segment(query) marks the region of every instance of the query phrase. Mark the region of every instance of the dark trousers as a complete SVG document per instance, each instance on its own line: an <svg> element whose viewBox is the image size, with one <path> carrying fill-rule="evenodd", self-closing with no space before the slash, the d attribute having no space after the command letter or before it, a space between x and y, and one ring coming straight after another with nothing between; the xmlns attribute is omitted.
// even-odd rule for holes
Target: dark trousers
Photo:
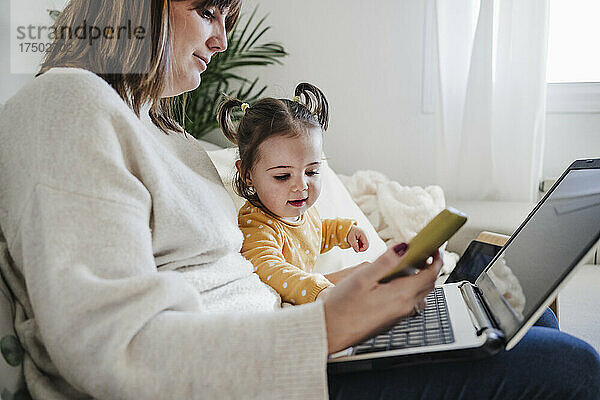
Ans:
<svg viewBox="0 0 600 400"><path fill-rule="evenodd" d="M503 351L491 357L479 360L418 365L385 370L329 375L329 398L343 400L390 399L525 399L529 400L536 399L600 399L600 358L597 352L585 342L558 330L558 322L549 308L515 347L509 351Z"/></svg>

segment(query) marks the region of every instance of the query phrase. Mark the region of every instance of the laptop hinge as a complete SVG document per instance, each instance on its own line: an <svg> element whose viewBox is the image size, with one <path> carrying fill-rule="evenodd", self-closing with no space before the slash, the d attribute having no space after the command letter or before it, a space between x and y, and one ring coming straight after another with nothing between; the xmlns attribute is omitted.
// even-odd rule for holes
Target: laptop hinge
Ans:
<svg viewBox="0 0 600 400"><path fill-rule="evenodd" d="M473 323L475 326L477 335L480 335L489 329L496 329L492 321L488 316L486 308L485 308L475 290L475 286L468 282L460 284L459 288L472 317Z"/></svg>

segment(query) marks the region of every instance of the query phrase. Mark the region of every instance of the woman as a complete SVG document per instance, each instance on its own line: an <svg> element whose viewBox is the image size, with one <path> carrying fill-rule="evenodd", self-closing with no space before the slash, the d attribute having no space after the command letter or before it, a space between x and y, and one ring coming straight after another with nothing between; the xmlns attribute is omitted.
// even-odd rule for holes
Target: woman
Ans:
<svg viewBox="0 0 600 400"><path fill-rule="evenodd" d="M336 285L321 302L279 310L279 298L252 273L252 266L239 255L242 238L236 223L236 211L206 153L194 139L187 137L169 115L169 98L197 87L211 57L227 48L226 32L235 22L239 13L239 0L72 0L58 20L57 26L81 26L84 21L104 34L87 42L67 34L58 37L37 78L8 102L1 113L0 223L8 251L3 257L2 272L17 299L16 331L27 352L24 365L28 388L34 398L164 399L217 398L326 398L328 391L334 398L395 398L412 393L441 397L443 392L489 397L499 388L501 396L531 398L541 392L545 398L590 397L598 393L599 356L585 344L555 330L534 328L517 349L480 362L446 364L326 377L326 356L350 345L422 307L442 264L439 256L419 274L378 286L377 281L395 266L406 247L397 246ZM550 368L536 365L556 355L559 346L563 362ZM139 35L117 37L116 32L130 24ZM503 373L481 379L482 368Z"/></svg>

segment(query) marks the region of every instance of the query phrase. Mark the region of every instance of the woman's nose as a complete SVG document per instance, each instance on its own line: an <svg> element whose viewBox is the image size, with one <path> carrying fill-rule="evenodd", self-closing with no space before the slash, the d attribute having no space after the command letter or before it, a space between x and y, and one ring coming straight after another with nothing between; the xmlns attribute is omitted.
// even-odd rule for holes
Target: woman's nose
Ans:
<svg viewBox="0 0 600 400"><path fill-rule="evenodd" d="M227 34L225 26L225 19L217 21L213 24L213 34L209 38L207 42L207 46L214 52L222 52L226 50L228 46Z"/></svg>

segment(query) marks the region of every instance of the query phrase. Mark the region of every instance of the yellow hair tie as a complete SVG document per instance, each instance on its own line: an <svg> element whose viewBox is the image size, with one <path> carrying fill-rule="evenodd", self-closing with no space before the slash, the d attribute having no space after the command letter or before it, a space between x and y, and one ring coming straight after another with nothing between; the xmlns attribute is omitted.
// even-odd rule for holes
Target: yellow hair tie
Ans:
<svg viewBox="0 0 600 400"><path fill-rule="evenodd" d="M241 103L241 108L244 113L246 112L246 110L249 106L249 104L247 103L243 103L242 105Z"/></svg>
<svg viewBox="0 0 600 400"><path fill-rule="evenodd" d="M295 96L293 99L294 102L298 102L300 101L300 97L299 96Z"/></svg>

